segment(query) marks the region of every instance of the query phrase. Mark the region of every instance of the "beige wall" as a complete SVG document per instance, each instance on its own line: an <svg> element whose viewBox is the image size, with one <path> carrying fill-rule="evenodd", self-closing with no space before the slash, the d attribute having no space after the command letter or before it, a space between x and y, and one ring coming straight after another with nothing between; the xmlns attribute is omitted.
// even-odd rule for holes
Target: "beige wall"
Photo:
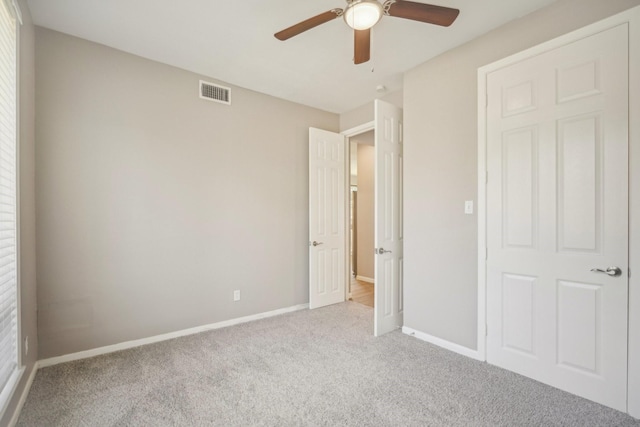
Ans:
<svg viewBox="0 0 640 427"><path fill-rule="evenodd" d="M362 144L358 144L357 157L358 155L358 181L357 212L357 275L367 278L374 279L374 203L375 199L374 186L374 146Z"/></svg>
<svg viewBox="0 0 640 427"><path fill-rule="evenodd" d="M404 321L406 326L472 349L476 349L477 289L477 215L463 215L464 200L477 200L477 68L639 4L639 0L561 0L556 3L495 30L471 42L450 51L406 73L404 86L405 150L404 200L405 226L405 308Z"/></svg>
<svg viewBox="0 0 640 427"><path fill-rule="evenodd" d="M233 86L231 107L197 98L199 79L214 80L43 28L36 28L37 81L37 164L38 288L40 359L277 309L308 302L308 126L338 131L338 116ZM241 290L242 301L232 302L233 290Z"/></svg>
<svg viewBox="0 0 640 427"><path fill-rule="evenodd" d="M36 291L36 260L35 223L35 175L34 130L35 107L34 90L35 69L34 62L34 29L26 0L20 0L19 5L22 11L23 21L19 34L19 137L19 155L20 253L20 300L22 359L25 370L16 390L0 422L1 426L7 425L12 417L29 378L33 371L38 354ZM24 343L27 336L29 340L29 351L25 354Z"/></svg>

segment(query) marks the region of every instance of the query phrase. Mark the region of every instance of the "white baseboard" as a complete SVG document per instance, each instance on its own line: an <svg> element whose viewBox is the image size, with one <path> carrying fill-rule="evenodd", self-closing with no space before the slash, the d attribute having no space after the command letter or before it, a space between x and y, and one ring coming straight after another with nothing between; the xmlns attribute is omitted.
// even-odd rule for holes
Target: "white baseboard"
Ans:
<svg viewBox="0 0 640 427"><path fill-rule="evenodd" d="M374 283L374 279L372 278L367 277L358 275L356 276L356 280L361 281L368 283Z"/></svg>
<svg viewBox="0 0 640 427"><path fill-rule="evenodd" d="M477 360L484 361L484 359L477 350L474 350L460 345L422 332L403 326L402 331L403 333L446 349Z"/></svg>
<svg viewBox="0 0 640 427"><path fill-rule="evenodd" d="M40 362L36 361L26 383L16 407L11 419L10 420L8 426L13 427L16 425L28 395L36 374L39 368L39 363Z"/></svg>
<svg viewBox="0 0 640 427"><path fill-rule="evenodd" d="M309 305L307 303L294 306L228 320L173 332L154 336L101 347L93 349L69 354L45 359L39 361L39 367L42 368L68 362L92 357L163 341L216 329L227 327L296 311L307 309Z"/></svg>

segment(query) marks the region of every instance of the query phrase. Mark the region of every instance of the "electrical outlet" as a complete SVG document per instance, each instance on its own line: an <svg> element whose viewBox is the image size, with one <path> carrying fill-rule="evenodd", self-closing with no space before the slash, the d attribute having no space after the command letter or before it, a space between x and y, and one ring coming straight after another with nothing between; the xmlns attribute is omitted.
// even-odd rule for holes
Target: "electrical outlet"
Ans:
<svg viewBox="0 0 640 427"><path fill-rule="evenodd" d="M240 299L240 290L235 290L233 294L233 300L235 301L239 301Z"/></svg>
<svg viewBox="0 0 640 427"><path fill-rule="evenodd" d="M26 335L24 346L25 356L28 355L29 347L28 335L27 337Z"/></svg>

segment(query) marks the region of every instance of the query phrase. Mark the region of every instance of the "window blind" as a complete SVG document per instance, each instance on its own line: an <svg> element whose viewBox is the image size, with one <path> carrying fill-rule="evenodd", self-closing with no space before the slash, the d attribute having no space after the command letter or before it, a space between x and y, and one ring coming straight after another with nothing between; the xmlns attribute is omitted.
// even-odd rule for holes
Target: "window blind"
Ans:
<svg viewBox="0 0 640 427"><path fill-rule="evenodd" d="M5 395L11 379L18 369L17 278L17 227L16 172L17 100L17 50L16 21L13 8L7 1L0 0L0 391Z"/></svg>

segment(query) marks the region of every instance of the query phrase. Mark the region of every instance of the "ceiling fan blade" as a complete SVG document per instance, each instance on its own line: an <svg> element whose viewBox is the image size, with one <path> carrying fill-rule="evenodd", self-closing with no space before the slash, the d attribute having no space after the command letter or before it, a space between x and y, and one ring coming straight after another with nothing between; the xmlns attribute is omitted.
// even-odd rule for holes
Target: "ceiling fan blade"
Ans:
<svg viewBox="0 0 640 427"><path fill-rule="evenodd" d="M364 30L354 30L354 64L360 64L369 61L370 57L370 39L371 29Z"/></svg>
<svg viewBox="0 0 640 427"><path fill-rule="evenodd" d="M339 9L333 9L296 24L281 31L274 34L277 39L283 41L322 24L330 21L341 15L343 10L338 8Z"/></svg>
<svg viewBox="0 0 640 427"><path fill-rule="evenodd" d="M391 16L408 19L448 27L454 22L460 12L459 10L445 7L414 2L406 0L398 0L390 4L387 13Z"/></svg>

